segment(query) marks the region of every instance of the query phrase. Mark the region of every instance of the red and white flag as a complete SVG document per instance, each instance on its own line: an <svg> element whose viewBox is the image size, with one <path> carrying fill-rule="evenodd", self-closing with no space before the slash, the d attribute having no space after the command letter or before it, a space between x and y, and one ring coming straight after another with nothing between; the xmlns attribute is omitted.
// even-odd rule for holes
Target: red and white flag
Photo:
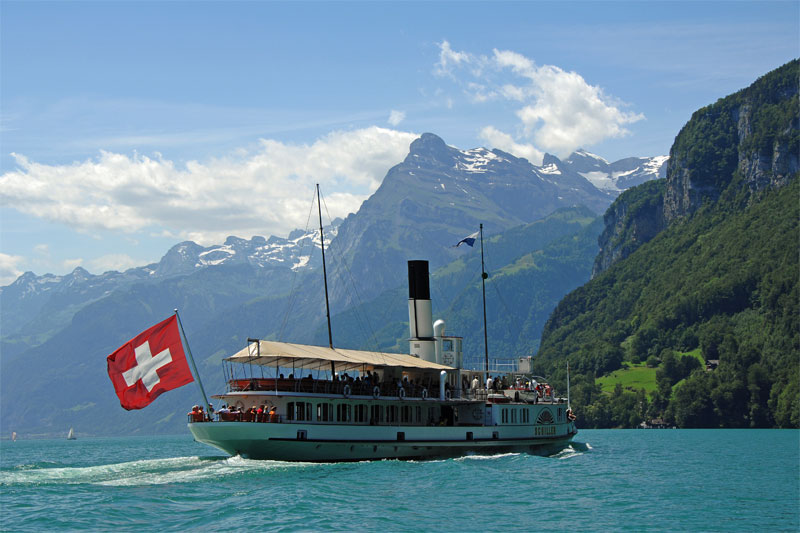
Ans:
<svg viewBox="0 0 800 533"><path fill-rule="evenodd" d="M148 405L163 392L177 388L194 381L185 356L178 327L177 316L174 315L143 332L126 343L107 357L108 373L123 408L127 410L140 409Z"/></svg>

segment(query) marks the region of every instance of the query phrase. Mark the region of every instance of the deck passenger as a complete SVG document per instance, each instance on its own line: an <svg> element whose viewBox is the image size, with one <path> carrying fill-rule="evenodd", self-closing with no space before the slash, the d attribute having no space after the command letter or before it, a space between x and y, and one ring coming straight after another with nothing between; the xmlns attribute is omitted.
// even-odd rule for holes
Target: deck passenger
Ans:
<svg viewBox="0 0 800 533"><path fill-rule="evenodd" d="M487 377L486 386L486 390L488 391L492 389L493 385L493 380L490 375Z"/></svg>

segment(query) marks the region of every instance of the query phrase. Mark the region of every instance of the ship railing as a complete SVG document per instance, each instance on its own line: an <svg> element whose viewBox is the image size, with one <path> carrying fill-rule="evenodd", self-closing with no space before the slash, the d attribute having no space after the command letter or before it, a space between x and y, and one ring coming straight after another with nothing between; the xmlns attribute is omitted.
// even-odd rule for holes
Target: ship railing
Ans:
<svg viewBox="0 0 800 533"><path fill-rule="evenodd" d="M399 384L395 382L381 382L376 384L365 381L357 381L349 382L341 381L319 380L308 377L304 378L266 378L232 379L228 381L228 392L245 392L268 391L319 394L346 394L356 396L380 397L437 398L439 393L439 382L433 382L429 385L406 382ZM449 389L451 398L455 399L466 397L466 393L459 389Z"/></svg>
<svg viewBox="0 0 800 533"><path fill-rule="evenodd" d="M261 413L235 412L223 412L217 413L214 420L218 422L242 422L265 423L283 423L286 418L282 415L277 414ZM213 420L208 419L209 422Z"/></svg>
<svg viewBox="0 0 800 533"><path fill-rule="evenodd" d="M477 389L469 389L465 390L463 395L465 399L476 401L486 401L488 396L488 391L482 388Z"/></svg>

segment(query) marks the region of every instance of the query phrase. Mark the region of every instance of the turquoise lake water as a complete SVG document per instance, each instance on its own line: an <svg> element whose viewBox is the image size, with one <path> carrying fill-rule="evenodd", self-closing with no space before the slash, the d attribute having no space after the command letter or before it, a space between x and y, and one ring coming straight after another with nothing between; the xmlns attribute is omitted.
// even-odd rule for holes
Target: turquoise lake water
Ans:
<svg viewBox="0 0 800 533"><path fill-rule="evenodd" d="M80 530L101 531L251 531L541 531L800 531L800 432L787 430L582 430L572 445L550 457L515 454L464 457L460 459L322 464L257 461L226 457L212 448L194 442L190 436L4 441L0 444L0 527L4 531Z"/></svg>

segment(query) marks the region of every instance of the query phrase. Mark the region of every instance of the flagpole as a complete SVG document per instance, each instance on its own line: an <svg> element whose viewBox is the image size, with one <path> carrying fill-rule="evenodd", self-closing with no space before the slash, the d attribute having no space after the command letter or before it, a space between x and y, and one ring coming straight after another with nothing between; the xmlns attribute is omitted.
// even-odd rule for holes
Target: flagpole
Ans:
<svg viewBox="0 0 800 533"><path fill-rule="evenodd" d="M485 281L489 275L485 271L484 261L483 238L483 225L481 222L480 227L481 255L482 282L483 300L483 311L484 333L485 359L486 376L487 380L489 376L488 340L487 324L486 315Z"/></svg>
<svg viewBox="0 0 800 533"><path fill-rule="evenodd" d="M570 376L569 365L569 361L567 361L567 379L568 407L571 411L570 390Z"/></svg>
<svg viewBox="0 0 800 533"><path fill-rule="evenodd" d="M199 386L206 408L207 416L211 417L211 407L205 392L190 349L182 324L177 307L174 311L177 318L178 324L180 328L187 355L196 380Z"/></svg>

